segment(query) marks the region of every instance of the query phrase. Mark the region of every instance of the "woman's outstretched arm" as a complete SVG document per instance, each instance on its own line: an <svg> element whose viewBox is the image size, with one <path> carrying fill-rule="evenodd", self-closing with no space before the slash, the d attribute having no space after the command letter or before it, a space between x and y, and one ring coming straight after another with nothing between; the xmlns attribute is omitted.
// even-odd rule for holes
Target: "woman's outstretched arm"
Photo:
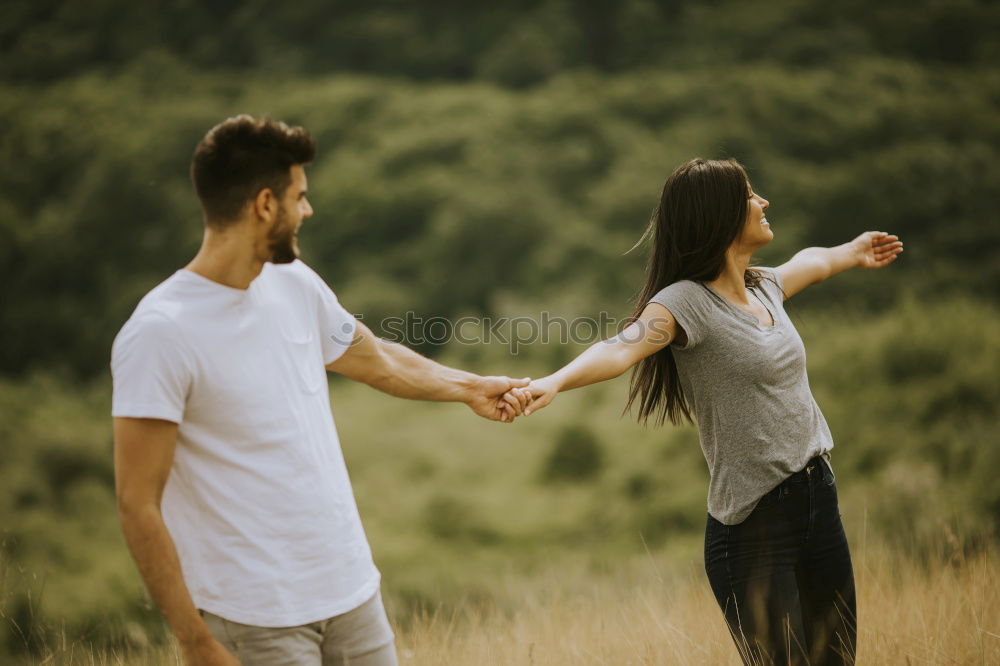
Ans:
<svg viewBox="0 0 1000 666"><path fill-rule="evenodd" d="M523 410L526 416L548 405L559 391L573 389L618 377L640 360L660 350L684 332L667 308L657 303L650 303L645 308L638 319L614 337L595 343L557 372L533 381L526 389L532 402Z"/></svg>
<svg viewBox="0 0 1000 666"><path fill-rule="evenodd" d="M830 248L811 247L797 253L787 262L777 268L783 280L786 299L811 285L851 268L880 268L889 264L903 251L903 245L897 236L882 232L869 231L842 245Z"/></svg>

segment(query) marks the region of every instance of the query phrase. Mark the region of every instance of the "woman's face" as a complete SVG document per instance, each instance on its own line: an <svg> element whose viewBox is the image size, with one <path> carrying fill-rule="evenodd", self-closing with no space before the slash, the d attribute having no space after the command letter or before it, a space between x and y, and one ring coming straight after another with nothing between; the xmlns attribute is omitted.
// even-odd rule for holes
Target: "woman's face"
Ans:
<svg viewBox="0 0 1000 666"><path fill-rule="evenodd" d="M753 249L766 245L773 239L774 235L765 216L765 212L769 206L769 202L754 192L748 183L748 200L747 219L743 230L738 241L743 245Z"/></svg>

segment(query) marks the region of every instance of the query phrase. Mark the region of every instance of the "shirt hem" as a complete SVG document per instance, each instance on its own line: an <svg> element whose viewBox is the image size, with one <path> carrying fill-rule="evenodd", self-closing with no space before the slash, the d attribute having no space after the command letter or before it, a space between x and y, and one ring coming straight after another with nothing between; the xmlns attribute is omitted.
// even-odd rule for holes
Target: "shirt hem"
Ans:
<svg viewBox="0 0 1000 666"><path fill-rule="evenodd" d="M182 413L173 407L154 406L146 404L126 404L115 406L112 410L112 417L127 418L149 418L165 420L180 424L182 420Z"/></svg>
<svg viewBox="0 0 1000 666"><path fill-rule="evenodd" d="M329 605L295 614L278 616L249 612L231 607L217 601L195 598L194 603L198 608L233 622L265 628L275 628L299 626L341 615L357 608L374 596L379 589L381 576L377 569L373 576L355 592L349 596Z"/></svg>
<svg viewBox="0 0 1000 666"><path fill-rule="evenodd" d="M739 510L726 514L725 518L720 517L708 509L708 514L720 523L727 526L732 527L743 523L753 512L756 508L762 497L772 490L774 486L765 490L746 507ZM806 460L810 460L814 457L822 457L826 460L832 475L833 475L832 465L830 463L830 452L834 446L831 442L829 445L821 449L819 453L810 456ZM781 483L786 479L782 479L776 485Z"/></svg>

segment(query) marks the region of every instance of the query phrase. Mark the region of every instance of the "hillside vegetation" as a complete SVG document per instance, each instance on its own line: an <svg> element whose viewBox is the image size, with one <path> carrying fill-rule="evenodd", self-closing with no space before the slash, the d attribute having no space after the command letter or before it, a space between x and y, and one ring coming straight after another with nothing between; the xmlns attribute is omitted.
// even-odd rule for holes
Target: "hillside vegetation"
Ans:
<svg viewBox="0 0 1000 666"><path fill-rule="evenodd" d="M186 173L193 147L211 125L243 112L304 124L319 141L319 157L307 170L314 215L299 234L304 258L331 284L343 304L379 333L390 333L385 317L624 317L642 282L646 248L635 248L670 170L692 157L735 157L747 165L756 190L769 199L774 242L760 251L759 264L778 265L801 247L844 243L867 229L900 234L907 251L885 271L852 271L794 297L787 305L808 347L811 385L836 437L835 464L849 536L869 563L869 649L889 663L992 655L984 611L997 600L970 592L996 578L1000 498L997 406L1000 402L1000 226L995 208L1000 196L1000 4L975 0L808 3L791 0L526 0L504 3L165 2L13 0L0 31L0 488L0 661L80 658L113 663L123 649L153 661L166 654L164 629L123 546L114 505L108 364L111 341L142 295L189 260L202 238L200 212ZM362 515L380 568L390 613L415 664L450 640L452 664L484 653L507 658L476 635L506 636L512 653L555 664L564 644L530 646L548 614L584 628L603 621L594 607L574 616L558 599L582 588L623 591L607 612L637 628L678 611L658 604L692 604L692 621L671 635L696 639L709 621L699 569L707 475L694 428L641 428L622 413L627 379L560 396L548 410L508 427L479 421L463 406L403 402L335 377L331 397ZM540 375L567 361L581 344L441 344L409 338L410 345L447 363L485 373ZM684 578L675 597L654 598L648 562ZM608 634L594 630L574 648L616 659ZM648 644L654 662L674 648L667 639Z"/></svg>
<svg viewBox="0 0 1000 666"><path fill-rule="evenodd" d="M361 511L396 622L407 627L422 611L453 612L471 602L513 612L522 606L522 581L550 577L563 570L590 572L596 582L653 552L667 567L698 562L708 476L693 428L643 428L620 416L627 382L620 381L567 393L538 415L507 426L481 421L463 406L400 401L344 380L332 383L332 402ZM951 539L959 555L972 555L989 545L1000 526L1000 451L993 445L997 421L1000 318L995 308L964 301L925 303L911 300L883 313L836 312L802 313L788 304L810 351L811 382L837 441L834 456L845 522L855 546L872 540L919 560ZM140 645L162 639L162 627L132 567L117 526L112 487L108 384L101 379L81 389L49 376L37 376L25 382L7 382L0 389L4 459L0 474L4 565L2 607L8 651L43 650L59 635L109 645ZM475 369L520 375L544 373L547 361L507 357L503 348Z"/></svg>
<svg viewBox="0 0 1000 666"><path fill-rule="evenodd" d="M1000 231L993 203L1000 198L1000 113L1000 75L911 68L876 60L860 60L838 71L790 71L766 65L620 75L566 74L530 91L516 92L485 84L427 84L344 77L289 81L202 74L154 58L114 77L88 76L47 86L0 87L0 110L14 122L1 127L0 286L5 343L0 351L0 371L19 374L31 368L58 368L83 379L105 371L111 340L142 294L191 258L201 237L200 213L186 176L190 152L206 129L225 116L245 111L303 123L319 138L320 156L308 172L314 215L301 234L305 258L331 283L345 305L379 329L381 318L411 311L426 317L553 310L572 316L604 310L623 317L642 280L643 253L624 254L640 237L670 169L693 156L733 155L748 165L756 189L770 199L775 242L761 253L761 262L778 264L802 246L840 244L867 229L889 230L905 239L908 254L877 280L851 273L801 299L808 305L845 302L877 308L896 303L904 292L933 298L968 293L995 303L1000 279Z"/></svg>

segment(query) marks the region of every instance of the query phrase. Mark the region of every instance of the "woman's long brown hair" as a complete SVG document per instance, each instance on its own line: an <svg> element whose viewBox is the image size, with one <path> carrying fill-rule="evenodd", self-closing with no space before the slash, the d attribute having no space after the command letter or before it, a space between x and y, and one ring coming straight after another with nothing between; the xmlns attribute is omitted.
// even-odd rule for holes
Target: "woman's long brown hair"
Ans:
<svg viewBox="0 0 1000 666"><path fill-rule="evenodd" d="M698 158L679 166L666 181L658 205L640 242L650 241L652 245L647 267L647 281L637 299L631 320L636 320L655 294L667 286L680 280L711 281L717 278L724 268L726 251L741 233L747 217L750 186L745 170L737 160L706 160ZM644 359L633 369L626 412L638 401L638 420L645 423L652 416L658 426L668 420L677 426L684 420L693 422L689 404L680 383L673 353L669 345ZM747 286L756 288L761 278L760 272L748 269L743 277Z"/></svg>

